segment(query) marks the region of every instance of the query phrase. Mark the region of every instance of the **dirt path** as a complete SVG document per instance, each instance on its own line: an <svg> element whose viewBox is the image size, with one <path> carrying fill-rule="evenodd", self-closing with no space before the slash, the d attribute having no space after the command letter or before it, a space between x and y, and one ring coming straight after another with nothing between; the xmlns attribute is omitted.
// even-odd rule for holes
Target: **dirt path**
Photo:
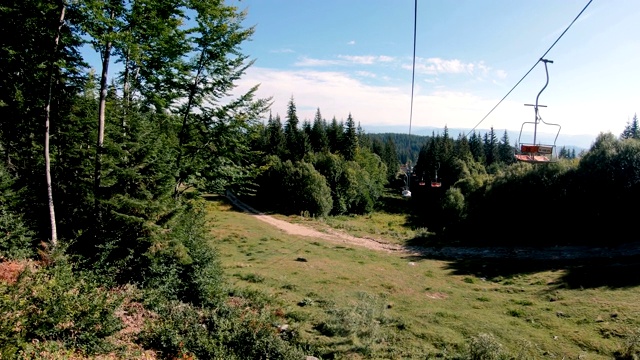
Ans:
<svg viewBox="0 0 640 360"><path fill-rule="evenodd" d="M640 256L640 243L627 244L615 247L561 246L542 248L522 247L518 248L496 247L444 247L434 248L405 246L387 243L373 239L356 237L333 229L323 232L301 225L295 224L280 220L260 212L239 200L236 196L227 191L226 196L234 206L277 228L289 234L310 237L340 243L359 246L374 250L401 253L414 256L420 256L443 259L484 258L519 259L548 260L614 258L632 256Z"/></svg>
<svg viewBox="0 0 640 360"><path fill-rule="evenodd" d="M385 243L371 239L355 237L345 233L334 230L330 230L323 232L301 225L290 223L286 221L277 219L271 216L262 213L242 202L232 193L227 192L226 196L233 205L242 210L252 215L258 219L280 229L288 234L316 238L334 242L360 246L375 250L393 252L408 252L405 247L398 245Z"/></svg>

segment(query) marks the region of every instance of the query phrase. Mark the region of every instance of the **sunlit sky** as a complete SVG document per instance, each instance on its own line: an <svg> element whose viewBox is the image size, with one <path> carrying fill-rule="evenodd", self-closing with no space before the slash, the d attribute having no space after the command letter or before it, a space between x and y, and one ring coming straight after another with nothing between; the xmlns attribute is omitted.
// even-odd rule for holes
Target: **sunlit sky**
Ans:
<svg viewBox="0 0 640 360"><path fill-rule="evenodd" d="M489 113L547 51L587 4L589 0L537 0L525 1L503 0L418 0L413 115L410 120L415 1L406 0L226 0L228 4L248 11L244 26L255 26L255 32L250 41L243 43L241 51L256 61L239 83L238 92L260 83L258 97L273 97L272 113L285 118L288 101L293 97L299 118L312 120L318 107L324 119L345 120L349 114L368 132L379 132L380 126L395 126L393 132L407 132L423 127L476 129L520 130L523 122L534 121L534 109L523 105L534 102L546 81L544 67L540 62L494 111ZM555 62L549 65L549 84L540 97L540 113L544 121L561 125L561 134L586 134L595 136L601 132L621 133L627 123L640 109L640 0L593 0L584 12L545 57ZM543 127L538 131L557 130Z"/></svg>

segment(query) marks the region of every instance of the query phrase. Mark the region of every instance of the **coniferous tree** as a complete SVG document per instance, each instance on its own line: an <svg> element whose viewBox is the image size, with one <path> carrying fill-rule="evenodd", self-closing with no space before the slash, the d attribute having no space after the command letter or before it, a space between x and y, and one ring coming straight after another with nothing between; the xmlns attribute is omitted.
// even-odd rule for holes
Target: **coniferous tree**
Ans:
<svg viewBox="0 0 640 360"><path fill-rule="evenodd" d="M81 40L73 25L77 20L77 13L68 16L67 6L61 2L46 2L33 0L21 1L8 0L0 8L0 32L7 35L0 40L0 147L6 169L15 179L15 188L20 190L20 201L24 203L24 221L37 232L37 239L58 239L57 221L52 221L55 217L53 195L59 186L54 182L57 163L58 141L56 137L61 121L69 110L75 93L83 79L82 71L84 65L77 50L80 46Z"/></svg>
<svg viewBox="0 0 640 360"><path fill-rule="evenodd" d="M367 137L365 132L363 128L361 126L359 121L358 124L356 132L359 144L359 147L364 148L371 150L372 143L371 142L369 137Z"/></svg>
<svg viewBox="0 0 640 360"><path fill-rule="evenodd" d="M299 121L294 100L292 95L287 107L287 113L284 127L284 131L286 140L286 145L288 153L287 159L291 159L293 161L298 161L302 159L304 155L301 130L299 128Z"/></svg>
<svg viewBox="0 0 640 360"><path fill-rule="evenodd" d="M454 151L455 157L464 161L467 162L470 160L473 160L473 156L471 152L469 140L463 134L459 134L458 138L456 142Z"/></svg>
<svg viewBox="0 0 640 360"><path fill-rule="evenodd" d="M329 144L329 148L331 152L335 153L341 151L341 147L343 132L343 124L338 122L335 116L334 116L326 131Z"/></svg>
<svg viewBox="0 0 640 360"><path fill-rule="evenodd" d="M489 132L484 134L484 147L485 161L488 166L499 160L498 145L498 140L493 128L491 127Z"/></svg>
<svg viewBox="0 0 640 360"><path fill-rule="evenodd" d="M399 170L399 165L400 165L396 149L396 146L392 138L389 137L384 144L383 152L381 157L383 161L387 167L387 176L388 180L394 179Z"/></svg>
<svg viewBox="0 0 640 360"><path fill-rule="evenodd" d="M515 162L513 149L510 144L507 131L505 130L503 135L498 145L498 158L501 163L507 164L511 164Z"/></svg>
<svg viewBox="0 0 640 360"><path fill-rule="evenodd" d="M471 135L469 142L470 150L473 157L475 161L484 164L485 162L485 153L483 143L481 136L474 131Z"/></svg>
<svg viewBox="0 0 640 360"><path fill-rule="evenodd" d="M632 118L631 122L627 122L627 124L625 128L620 136L621 139L627 139L631 138L636 139L640 139L640 123L639 125L637 114L634 114L633 118Z"/></svg>
<svg viewBox="0 0 640 360"><path fill-rule="evenodd" d="M558 154L558 157L561 158L569 158L569 152L566 148L565 146L562 146Z"/></svg>
<svg viewBox="0 0 640 360"><path fill-rule="evenodd" d="M326 127L326 122L321 116L320 109L318 108L315 115L311 131L311 136L310 138L312 146L314 152L325 152L329 150L329 141L327 135Z"/></svg>
<svg viewBox="0 0 640 360"><path fill-rule="evenodd" d="M359 144L357 131L356 126L351 114L349 114L346 122L342 140L343 139L342 154L348 162L349 161L354 160L357 154L359 148Z"/></svg>
<svg viewBox="0 0 640 360"><path fill-rule="evenodd" d="M276 114L275 119L270 113L268 120L266 131L266 142L268 148L264 149L267 154L271 154L283 158L286 156L286 140L284 130L281 121L280 116Z"/></svg>

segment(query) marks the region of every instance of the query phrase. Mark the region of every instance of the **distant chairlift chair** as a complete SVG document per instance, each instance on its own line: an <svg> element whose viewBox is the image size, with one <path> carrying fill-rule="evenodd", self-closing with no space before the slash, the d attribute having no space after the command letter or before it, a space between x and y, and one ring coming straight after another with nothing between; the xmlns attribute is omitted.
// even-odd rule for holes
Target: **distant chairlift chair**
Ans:
<svg viewBox="0 0 640 360"><path fill-rule="evenodd" d="M516 147L515 159L518 161L533 163L548 163L557 161L556 148L556 143L561 127L559 124L546 123L539 115L539 107L547 107L544 105L539 105L538 102L540 95L545 89L549 82L549 77L547 63L553 63L553 61L545 59L539 59L544 63L546 75L546 82L544 86L537 95L535 104L525 104L525 106L534 106L535 117L534 122L526 122L522 124L520 133ZM552 144L541 144L537 142L537 132L539 123L543 123L546 125L559 127ZM533 141L532 143L521 143L523 131L525 124L534 124Z"/></svg>
<svg viewBox="0 0 640 360"><path fill-rule="evenodd" d="M441 183L438 179L438 170L440 167L440 163L438 163L438 166L435 171L435 178L432 182L431 180L431 187L434 188L438 187L437 188L441 187L442 184Z"/></svg>

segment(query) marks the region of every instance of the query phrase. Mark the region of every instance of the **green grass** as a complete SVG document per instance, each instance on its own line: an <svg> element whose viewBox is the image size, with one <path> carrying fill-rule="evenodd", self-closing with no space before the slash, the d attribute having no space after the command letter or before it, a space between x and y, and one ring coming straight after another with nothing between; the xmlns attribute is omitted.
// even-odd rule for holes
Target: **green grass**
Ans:
<svg viewBox="0 0 640 360"><path fill-rule="evenodd" d="M483 345L489 349L499 342L501 350L516 358L612 359L614 352L623 353L640 330L640 281L611 280L613 285L593 281L592 270L584 264L566 264L554 262L462 261L441 261L375 251L295 236L290 236L250 215L238 212L220 198L212 198L209 204L211 228L228 281L233 286L263 293L285 317L293 329L325 358L359 359L364 358L468 358ZM405 220L402 215L374 214L369 217L337 217L321 222L302 219L298 221L319 226L330 225L349 230L354 235L374 237L380 236L399 243L412 236L412 229L403 229ZM614 276L616 267L621 265L620 276L634 277L628 270L638 270L635 263L598 264L598 270L608 266L609 275Z"/></svg>

